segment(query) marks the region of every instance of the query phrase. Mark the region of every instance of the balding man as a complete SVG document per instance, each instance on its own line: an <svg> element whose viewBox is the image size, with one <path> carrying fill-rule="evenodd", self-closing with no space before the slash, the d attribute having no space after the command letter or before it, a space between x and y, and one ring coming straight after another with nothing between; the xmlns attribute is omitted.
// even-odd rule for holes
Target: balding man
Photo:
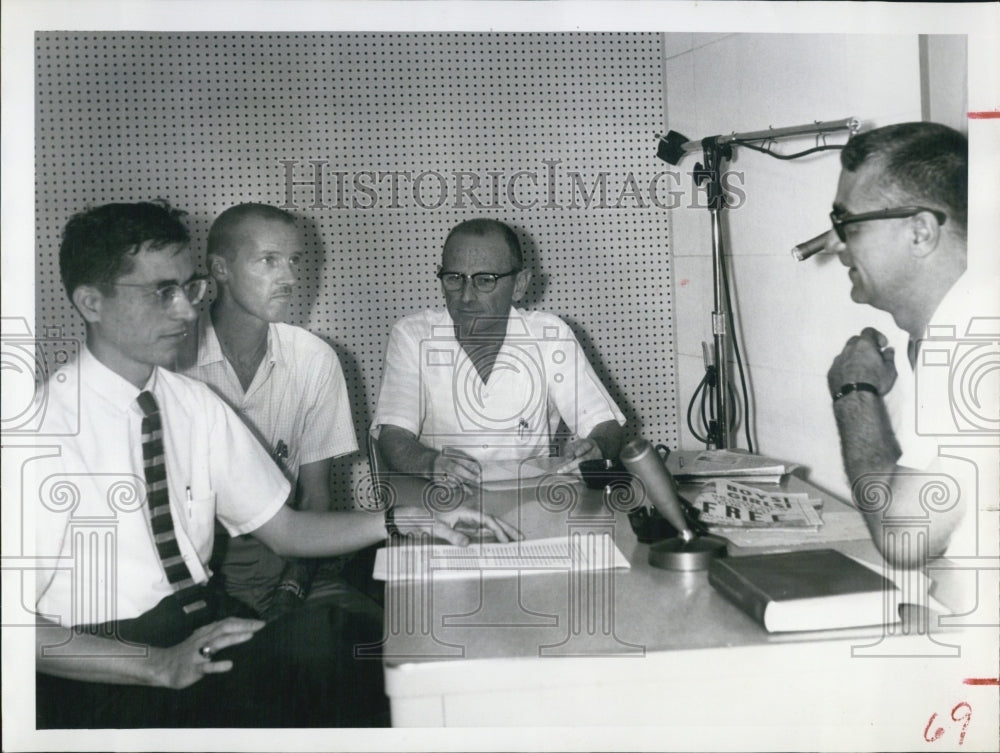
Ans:
<svg viewBox="0 0 1000 753"><path fill-rule="evenodd" d="M422 312L402 319L392 328L372 431L391 470L475 485L482 477L482 463L548 456L561 418L573 435L562 449L565 468L589 458L616 458L620 450L624 418L593 370L568 326L553 314L515 309L513 304L522 299L531 280L516 233L508 226L493 219L474 219L453 227L445 242L439 277L447 308Z"/></svg>

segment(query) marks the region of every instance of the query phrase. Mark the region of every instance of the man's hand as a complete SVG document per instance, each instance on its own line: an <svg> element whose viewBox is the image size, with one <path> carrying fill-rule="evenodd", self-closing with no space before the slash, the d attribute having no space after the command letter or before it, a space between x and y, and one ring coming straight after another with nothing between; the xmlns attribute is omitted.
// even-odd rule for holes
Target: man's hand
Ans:
<svg viewBox="0 0 1000 753"><path fill-rule="evenodd" d="M200 680L207 674L227 672L233 668L232 660L212 661L212 655L227 647L243 643L251 639L255 632L265 626L264 621L239 618L227 618L196 629L185 641L168 648L150 648L150 656L156 663L154 674L154 684L175 689L186 688Z"/></svg>
<svg viewBox="0 0 1000 753"><path fill-rule="evenodd" d="M447 448L443 451L438 453L433 460L431 474L432 479L450 486L463 485L478 485L481 477L481 468L479 463L475 458L456 448Z"/></svg>
<svg viewBox="0 0 1000 753"><path fill-rule="evenodd" d="M463 506L452 510L434 513L432 522L424 508L414 507L396 507L393 511L393 522L402 534L428 530L436 538L443 539L454 545L467 546L472 539L458 528L468 531L488 530L499 543L519 540L524 538L517 529L505 522L493 516L468 507Z"/></svg>
<svg viewBox="0 0 1000 753"><path fill-rule="evenodd" d="M556 473L567 473L578 468L580 463L585 460L603 458L602 450L594 439L588 437L574 439L566 443L561 456L564 462L556 469Z"/></svg>
<svg viewBox="0 0 1000 753"><path fill-rule="evenodd" d="M885 396L891 389L897 376L894 361L894 349L888 346L888 339L876 329L869 327L863 330L860 335L852 337L846 343L842 351L835 359L828 373L828 384L831 395L835 395L843 385L853 383L870 383L878 389L880 396Z"/></svg>

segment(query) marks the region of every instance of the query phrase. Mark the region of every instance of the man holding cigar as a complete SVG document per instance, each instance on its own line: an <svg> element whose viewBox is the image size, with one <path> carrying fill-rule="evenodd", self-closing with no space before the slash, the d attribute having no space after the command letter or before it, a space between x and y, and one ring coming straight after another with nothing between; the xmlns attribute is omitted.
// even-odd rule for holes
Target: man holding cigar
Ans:
<svg viewBox="0 0 1000 753"><path fill-rule="evenodd" d="M971 463L948 457L944 434L964 434L961 444L967 443L969 427L956 424L954 406L964 397L937 379L940 365L950 363L952 371L961 360L966 337L985 331L975 322L991 322L996 347L997 283L967 274L968 141L962 134L940 124L920 122L891 125L852 137L841 153L842 170L831 216L833 226L827 245L849 269L852 300L890 313L909 340L905 344L870 327L849 339L829 370L828 383L853 498L861 510L877 547L893 566L920 567L928 557L959 553L974 554L978 514L976 478ZM977 384L977 396L987 398L981 414L996 421L996 368L992 369L992 386ZM926 521L927 538L895 536L902 520ZM928 483L947 490L941 504L927 506Z"/></svg>

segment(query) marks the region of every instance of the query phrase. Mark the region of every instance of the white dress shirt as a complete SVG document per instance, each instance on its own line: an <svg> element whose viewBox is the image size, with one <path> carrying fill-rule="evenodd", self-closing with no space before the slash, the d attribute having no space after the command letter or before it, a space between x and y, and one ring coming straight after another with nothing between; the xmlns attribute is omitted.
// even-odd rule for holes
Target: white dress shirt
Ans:
<svg viewBox="0 0 1000 753"><path fill-rule="evenodd" d="M384 361L382 382L372 430L388 423L413 432L420 442L437 450L455 446L481 461L511 460L546 454L561 418L574 435L585 438L598 424L612 419L623 425L626 421L593 370L570 328L559 317L543 312L510 309L505 338L487 382L483 382L473 362L456 339L453 322L447 310L429 310L403 318L392 329Z"/></svg>
<svg viewBox="0 0 1000 753"><path fill-rule="evenodd" d="M57 433L61 425L70 435L79 415L79 433L54 440L59 453L32 464L25 488L35 488L35 551L39 564L36 582L37 611L67 626L138 617L172 592L153 541L146 504L141 435L142 413L135 402L140 390L104 366L85 347L78 358L51 378L80 384L79 403L72 399L73 390L54 391L47 412ZM262 447L231 410L203 384L156 367L146 388L154 394L160 409L172 515L179 548L196 583L208 580L216 517L234 535L251 532L273 517L287 499L291 487Z"/></svg>

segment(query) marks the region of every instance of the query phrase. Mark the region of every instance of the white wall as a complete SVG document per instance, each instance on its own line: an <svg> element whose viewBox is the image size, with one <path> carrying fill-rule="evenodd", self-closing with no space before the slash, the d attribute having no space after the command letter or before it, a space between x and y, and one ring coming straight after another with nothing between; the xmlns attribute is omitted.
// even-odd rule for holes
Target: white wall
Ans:
<svg viewBox="0 0 1000 753"><path fill-rule="evenodd" d="M963 35L921 35L923 68L922 73L925 82L922 96L926 119L944 124L964 132L968 130L967 110L968 90L967 70L968 62L968 38Z"/></svg>
<svg viewBox="0 0 1000 753"><path fill-rule="evenodd" d="M728 167L744 172L745 205L726 213L725 229L740 337L749 378L757 451L807 466L812 481L843 498L848 496L825 374L848 337L872 325L887 333L897 331L889 315L851 302L846 270L835 257L823 255L801 263L790 258L791 247L829 227L828 216L839 172L839 151L827 151L792 161L781 161L741 148ZM694 140L721 133L754 131L857 116L866 128L921 118L921 80L918 36L760 35L694 35L666 37L667 126ZM679 208L671 211L679 380L678 408L682 415L704 371L700 342L711 341L712 279L709 213L704 209ZM786 154L814 146L812 137L779 142L775 149ZM677 168L690 171L702 155L687 155ZM682 426L682 448L700 447ZM844 134L829 137L830 143L843 143ZM735 441L745 447L741 426Z"/></svg>

